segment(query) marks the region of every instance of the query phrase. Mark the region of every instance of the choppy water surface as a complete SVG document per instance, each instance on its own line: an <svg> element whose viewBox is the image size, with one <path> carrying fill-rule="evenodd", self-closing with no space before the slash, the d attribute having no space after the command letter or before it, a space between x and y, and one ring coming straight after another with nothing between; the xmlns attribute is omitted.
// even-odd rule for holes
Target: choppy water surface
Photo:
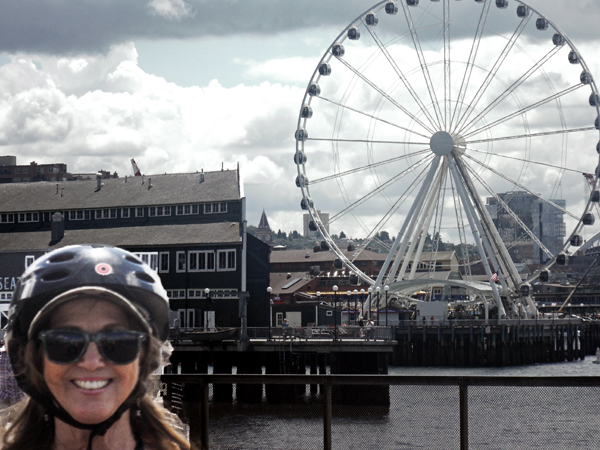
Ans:
<svg viewBox="0 0 600 450"><path fill-rule="evenodd" d="M501 450L514 449L595 449L600 447L600 390L596 388L512 387L470 387L468 392L469 400L469 449ZM459 408L459 395L457 386L390 386L390 408L352 406L334 407L332 422L333 449L460 449ZM210 446L214 449L314 449L323 448L323 422L321 405L317 403L300 405L217 405L211 406L210 427ZM596 376L600 373L600 365L592 363L592 357L582 361L541 365L499 368L392 367L389 373L395 375L468 376L571 376L575 377Z"/></svg>

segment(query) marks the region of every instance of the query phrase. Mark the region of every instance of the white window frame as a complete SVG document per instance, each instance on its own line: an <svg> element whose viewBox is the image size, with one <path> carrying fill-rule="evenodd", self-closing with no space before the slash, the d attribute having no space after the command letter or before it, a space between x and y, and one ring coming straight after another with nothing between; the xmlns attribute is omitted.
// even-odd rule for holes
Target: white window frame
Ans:
<svg viewBox="0 0 600 450"><path fill-rule="evenodd" d="M276 326L281 327L283 323L283 313L281 312L276 312Z"/></svg>
<svg viewBox="0 0 600 450"><path fill-rule="evenodd" d="M130 208L122 208L121 211L121 218L130 218L131 213Z"/></svg>
<svg viewBox="0 0 600 450"><path fill-rule="evenodd" d="M95 210L95 219L101 220L104 219L113 219L117 218L117 208L106 208L104 209L99 209Z"/></svg>
<svg viewBox="0 0 600 450"><path fill-rule="evenodd" d="M186 272L187 268L187 256L185 251L177 251L176 254L176 271L177 273L181 273Z"/></svg>
<svg viewBox="0 0 600 450"><path fill-rule="evenodd" d="M168 252L160 252L159 255L159 273L168 273L170 268L170 253ZM163 267L163 262L166 262L166 268Z"/></svg>
<svg viewBox="0 0 600 450"><path fill-rule="evenodd" d="M151 217L156 217L171 216L171 206L150 206L148 210L148 216Z"/></svg>
<svg viewBox="0 0 600 450"><path fill-rule="evenodd" d="M30 213L19 213L18 216L18 222L21 223L30 223L39 222L39 213L37 212L32 212Z"/></svg>
<svg viewBox="0 0 600 450"><path fill-rule="evenodd" d="M11 213L4 213L0 214L0 223L14 223L15 215Z"/></svg>
<svg viewBox="0 0 600 450"><path fill-rule="evenodd" d="M184 289L174 289L170 290L167 290L167 297L170 299L185 299L186 297L186 290Z"/></svg>
<svg viewBox="0 0 600 450"><path fill-rule="evenodd" d="M175 208L175 214L178 215L194 215L199 214L200 209L198 204L187 204L185 205L177 205Z"/></svg>
<svg viewBox="0 0 600 450"><path fill-rule="evenodd" d="M25 269L26 269L35 261L36 257L33 255L26 255L25 258Z"/></svg>
<svg viewBox="0 0 600 450"><path fill-rule="evenodd" d="M135 210L135 217L144 217L144 207L136 207Z"/></svg>
<svg viewBox="0 0 600 450"><path fill-rule="evenodd" d="M217 271L221 272L228 271L235 271L237 264L237 255L235 249L225 249L223 250L217 250ZM224 260L225 264L226 265L222 266L221 261L221 255L225 255ZM233 256L233 265L231 266L230 256L228 256L232 254Z"/></svg>
<svg viewBox="0 0 600 450"><path fill-rule="evenodd" d="M135 256L136 256L142 260L143 262L147 264L156 272L158 271L158 252L133 252Z"/></svg>
<svg viewBox="0 0 600 450"><path fill-rule="evenodd" d="M210 203L204 204L204 214L211 214L226 213L227 211L227 202L221 202L217 203Z"/></svg>
<svg viewBox="0 0 600 450"><path fill-rule="evenodd" d="M12 299L12 292L3 292L1 293L0 294L0 300L7 301L13 300ZM4 311L1 312L4 314ZM8 319L7 315L6 318Z"/></svg>
<svg viewBox="0 0 600 450"><path fill-rule="evenodd" d="M69 211L69 220L91 220L91 211L89 210L76 210L72 211Z"/></svg>
<svg viewBox="0 0 600 450"><path fill-rule="evenodd" d="M212 251L198 250L188 250L187 266L188 272L215 272L216 263L215 252L211 250ZM202 258L204 261L204 268L200 268Z"/></svg>

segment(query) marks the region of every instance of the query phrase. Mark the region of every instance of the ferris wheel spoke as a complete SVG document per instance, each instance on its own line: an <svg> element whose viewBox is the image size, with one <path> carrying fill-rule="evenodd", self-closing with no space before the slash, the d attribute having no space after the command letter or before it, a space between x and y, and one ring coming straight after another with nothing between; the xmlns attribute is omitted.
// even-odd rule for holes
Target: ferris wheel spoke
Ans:
<svg viewBox="0 0 600 450"><path fill-rule="evenodd" d="M380 144L408 145L426 146L430 144L427 142L398 141L370 140L372 139L352 139L330 138L308 138L307 141L318 141L336 143L357 143Z"/></svg>
<svg viewBox="0 0 600 450"><path fill-rule="evenodd" d="M483 118L497 106L507 97L511 94L524 82L528 79L542 67L544 63L548 61L554 55L560 50L560 46L556 46L539 61L509 87L468 123L462 127L461 134L470 135L474 133L465 133L472 125ZM556 94L534 105L539 106L553 99L557 98L585 85L579 83L579 84L564 90L563 93Z"/></svg>
<svg viewBox="0 0 600 450"><path fill-rule="evenodd" d="M444 97L444 129L449 130L450 119L449 117L452 103L451 92L451 67L450 63L451 57L451 50L450 46L451 42L450 35L450 17L449 0L443 0L444 2L443 8L444 16L443 20L444 22Z"/></svg>
<svg viewBox="0 0 600 450"><path fill-rule="evenodd" d="M576 128L559 130L544 132L523 134L519 135L512 136L496 137L492 137L484 139L475 140L471 140L466 144L484 143L497 141L521 139L546 136L555 135L564 135L570 133L575 133L587 131L591 131L595 130L595 127L584 127L582 128Z"/></svg>
<svg viewBox="0 0 600 450"><path fill-rule="evenodd" d="M541 106L547 103L562 97L584 86L584 85L580 83L564 90L537 102L512 113L486 125L470 132L464 135L465 139L499 125L504 123L516 117ZM476 119L480 119L479 115ZM465 129L469 126L467 125Z"/></svg>
<svg viewBox="0 0 600 450"><path fill-rule="evenodd" d="M468 61L458 94L455 108L452 116L451 123L453 124L456 116L460 118L461 110L472 73L474 67L486 22L492 1L486 1L482 10L471 48Z"/></svg>
<svg viewBox="0 0 600 450"><path fill-rule="evenodd" d="M481 99L508 55L517 41L528 22L531 15L528 16L523 18L519 25L504 48L491 69L466 110L459 119L456 129L461 129L464 122L467 121Z"/></svg>
<svg viewBox="0 0 600 450"><path fill-rule="evenodd" d="M370 118L377 121L394 127L408 132L422 137L428 139L431 137L424 134L408 128L399 125L386 120L374 115L366 113L357 109L332 100L324 97L319 97L320 99L335 105L341 108L343 108Z"/></svg>
<svg viewBox="0 0 600 450"><path fill-rule="evenodd" d="M361 79L384 98L399 109L416 123L433 134L433 131L428 125L424 123L417 117L409 111L398 102L390 96L381 88L363 74L357 69L351 65L343 58L339 57L338 60L358 77Z"/></svg>
<svg viewBox="0 0 600 450"><path fill-rule="evenodd" d="M433 159L433 156L428 156L394 176L384 183L378 186L370 192L354 202L350 204L345 208L330 218L330 223L339 219L357 207L373 197L377 194L383 191L402 178L425 164Z"/></svg>
<svg viewBox="0 0 600 450"><path fill-rule="evenodd" d="M433 84L426 60L421 46L418 34L413 22L409 7L405 1L401 2L416 52L418 57L423 75L425 79L430 98L436 115L438 127L442 128L442 116Z"/></svg>
<svg viewBox="0 0 600 450"><path fill-rule="evenodd" d="M553 255L535 234L532 230L528 228L525 224L519 217L500 196L496 194L494 190L484 181L482 177L467 164L465 164L466 168L474 178L478 180L478 181L491 196L493 196L500 205L511 217L519 227L521 229L532 239L549 258L553 258ZM552 201L547 201L542 197L537 197L565 212L563 208L559 208Z"/></svg>
<svg viewBox="0 0 600 450"><path fill-rule="evenodd" d="M394 59L390 54L385 44L381 40L375 31L375 30L367 26L368 31L381 52L389 63L396 74L410 94L413 99L421 109L421 110L427 117L431 125L435 127L435 120L431 115L429 111L410 83L408 79L404 74Z"/></svg>
<svg viewBox="0 0 600 450"><path fill-rule="evenodd" d="M359 172L372 169L381 166L393 163L408 158L430 153L429 149L426 149L409 154L396 157L374 163L369 164L352 169L342 172L336 173L332 175L316 179L308 182L309 185L316 184L342 177Z"/></svg>

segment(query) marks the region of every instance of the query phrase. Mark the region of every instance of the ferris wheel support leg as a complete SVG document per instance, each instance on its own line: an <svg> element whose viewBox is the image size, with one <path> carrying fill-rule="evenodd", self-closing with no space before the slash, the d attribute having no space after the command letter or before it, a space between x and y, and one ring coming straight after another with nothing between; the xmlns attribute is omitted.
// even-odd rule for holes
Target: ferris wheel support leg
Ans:
<svg viewBox="0 0 600 450"><path fill-rule="evenodd" d="M463 181L459 175L455 164L452 158L448 158L448 164L458 190L459 195L464 206L471 229L488 279L491 279L492 273L486 254L483 248L482 240L483 237L480 232L480 224L476 219L475 211L464 186ZM490 286L491 286L494 298L498 307L498 312L500 317L506 317L506 312L503 305L496 285L490 281Z"/></svg>
<svg viewBox="0 0 600 450"><path fill-rule="evenodd" d="M413 252L418 243L422 249L421 243L425 241L423 236L425 220L430 216L434 206L434 200L438 198L443 176L444 170L443 168L438 173L433 184L433 188L428 198L424 209L425 213L421 214L416 228L416 232L410 231L406 236L410 241L410 245L403 262L399 274L398 272L397 280L402 280L406 272L408 266L410 262L410 258ZM411 272L412 274L419 261L420 253L414 257ZM427 225L429 225L429 220Z"/></svg>
<svg viewBox="0 0 600 450"><path fill-rule="evenodd" d="M411 207L403 224L377 277L373 287L382 286L384 278L396 251L397 251L401 241L403 241L402 236L404 236L405 232L410 220L415 214L415 212L420 208L432 182L433 177L439 165L440 157L436 156L433 160L431 166L415 201ZM398 258L401 258L401 253L398 251Z"/></svg>

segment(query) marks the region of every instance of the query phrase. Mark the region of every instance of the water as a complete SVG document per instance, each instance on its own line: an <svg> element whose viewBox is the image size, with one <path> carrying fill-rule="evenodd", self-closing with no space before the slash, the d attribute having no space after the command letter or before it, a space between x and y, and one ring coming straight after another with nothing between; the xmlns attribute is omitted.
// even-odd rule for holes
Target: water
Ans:
<svg viewBox="0 0 600 450"><path fill-rule="evenodd" d="M514 449L595 449L600 447L600 392L599 388L511 387L482 387L470 386L469 391L469 449L501 450ZM332 440L334 449L374 449L379 450L412 449L460 449L459 404L458 387L434 385L430 386L390 386L390 408L349 406L334 407L332 421ZM323 421L321 404L298 405L212 405L210 413L210 449L323 449ZM593 364L593 358L589 357L582 361L527 366L496 368L394 367L389 370L391 375L468 376L570 376L574 377L597 376L600 372L600 365Z"/></svg>

